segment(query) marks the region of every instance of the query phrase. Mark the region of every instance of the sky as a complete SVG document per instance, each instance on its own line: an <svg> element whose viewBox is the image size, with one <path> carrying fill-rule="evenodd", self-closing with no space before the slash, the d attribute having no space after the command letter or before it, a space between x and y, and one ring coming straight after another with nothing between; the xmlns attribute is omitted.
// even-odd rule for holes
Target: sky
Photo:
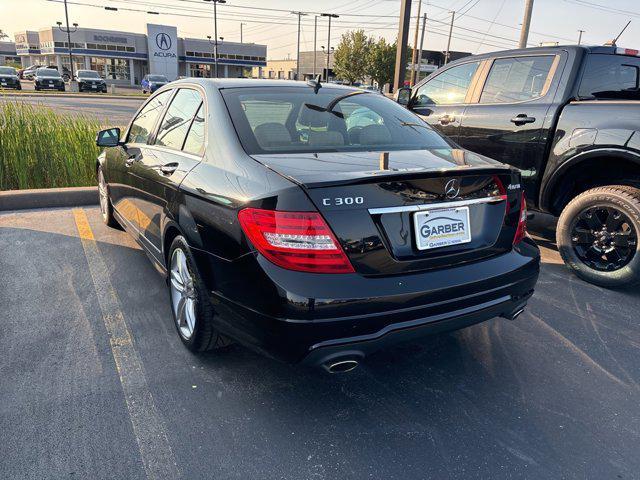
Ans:
<svg viewBox="0 0 640 480"><path fill-rule="evenodd" d="M342 34L352 29L364 29L367 35L393 41L397 35L400 0L227 0L226 4L218 6L218 34L230 41L240 41L240 26L242 22L244 42L267 44L268 59L296 58L297 18L291 11L308 12L302 17L301 50L313 50L314 16L322 12L341 15L331 21L331 45L336 46ZM421 8L428 18L423 49L445 50L452 11L456 11L451 50L480 53L517 47L525 0L422 0ZM578 30L584 30L583 43L600 45L616 36L628 21L633 21L617 44L629 48L640 48L640 0L535 0L529 42L532 46L542 42L577 43ZM199 0L69 0L70 21L86 27L145 33L147 23L158 23L177 26L179 36L201 38L212 35L213 23L212 5ZM19 30L37 30L64 20L64 7L60 0L0 0L0 29L11 36ZM327 18L318 18L317 47L327 44ZM412 0L412 24L409 41L412 45L419 0ZM105 11L104 6L117 7L119 11ZM154 10L161 15L147 14Z"/></svg>

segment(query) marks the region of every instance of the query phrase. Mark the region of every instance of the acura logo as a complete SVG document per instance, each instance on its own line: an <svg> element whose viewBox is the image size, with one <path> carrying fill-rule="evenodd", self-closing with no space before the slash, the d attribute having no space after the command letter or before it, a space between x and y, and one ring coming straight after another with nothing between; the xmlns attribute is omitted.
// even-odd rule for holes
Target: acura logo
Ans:
<svg viewBox="0 0 640 480"><path fill-rule="evenodd" d="M156 35L156 45L162 50L168 50L171 48L172 44L171 38L168 34L161 32Z"/></svg>
<svg viewBox="0 0 640 480"><path fill-rule="evenodd" d="M459 196L460 192L460 184L458 179L451 179L445 184L444 191L446 198L453 199Z"/></svg>

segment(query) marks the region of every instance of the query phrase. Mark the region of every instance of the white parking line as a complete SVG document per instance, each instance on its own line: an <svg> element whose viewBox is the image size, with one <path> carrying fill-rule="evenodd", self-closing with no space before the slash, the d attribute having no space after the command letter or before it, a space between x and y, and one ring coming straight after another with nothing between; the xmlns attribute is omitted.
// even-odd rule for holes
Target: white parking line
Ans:
<svg viewBox="0 0 640 480"><path fill-rule="evenodd" d="M161 416L157 410L151 393L149 389L141 360L134 346L120 306L117 295L111 283L106 265L96 243L84 209L74 209L73 212L77 228L88 264L104 323L109 336L111 349L125 397L129 415L146 474L148 479L177 479L181 476L166 434Z"/></svg>

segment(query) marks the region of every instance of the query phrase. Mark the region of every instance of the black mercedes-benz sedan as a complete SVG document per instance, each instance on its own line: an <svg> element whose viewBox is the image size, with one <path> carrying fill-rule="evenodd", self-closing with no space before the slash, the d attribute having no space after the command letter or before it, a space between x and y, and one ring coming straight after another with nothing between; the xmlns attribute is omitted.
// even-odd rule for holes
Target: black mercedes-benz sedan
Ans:
<svg viewBox="0 0 640 480"><path fill-rule="evenodd" d="M205 351L235 340L265 354L290 362L321 365L333 372L353 369L366 355L384 347L436 332L462 328L495 317L516 318L533 292L539 270L539 250L525 232L526 212L519 171L457 147L412 113L382 95L355 88L311 82L244 80L185 79L162 87L142 106L124 132L116 128L100 131L96 142L105 148L97 160L101 212L107 225L119 224L137 240L161 273L165 274L175 322L181 340L191 351Z"/></svg>

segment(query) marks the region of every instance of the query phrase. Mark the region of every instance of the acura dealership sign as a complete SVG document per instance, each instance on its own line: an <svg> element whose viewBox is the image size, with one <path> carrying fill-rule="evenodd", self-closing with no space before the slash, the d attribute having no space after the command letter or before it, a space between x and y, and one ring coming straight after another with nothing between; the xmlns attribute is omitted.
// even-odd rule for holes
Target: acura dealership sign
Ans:
<svg viewBox="0 0 640 480"><path fill-rule="evenodd" d="M149 73L165 75L169 80L174 80L178 78L178 61L177 46L178 40L176 27L161 25L147 24L147 35L149 58Z"/></svg>

